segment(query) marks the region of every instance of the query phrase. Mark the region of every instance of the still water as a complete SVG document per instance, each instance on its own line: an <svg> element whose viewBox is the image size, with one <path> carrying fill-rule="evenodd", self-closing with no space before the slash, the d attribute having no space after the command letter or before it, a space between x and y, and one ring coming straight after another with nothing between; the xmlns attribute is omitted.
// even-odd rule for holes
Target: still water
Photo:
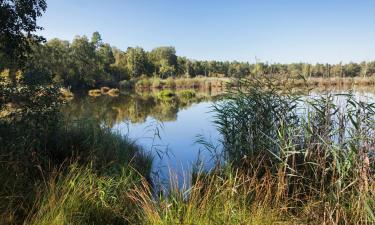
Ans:
<svg viewBox="0 0 375 225"><path fill-rule="evenodd" d="M158 93L139 93L123 94L117 97L104 96L96 97L81 97L73 99L64 109L64 113L71 119L93 119L102 125L109 126L113 131L128 137L154 156L153 170L159 177L163 181L167 180L171 173L179 178L180 182L182 182L181 178L189 179L188 172L199 162L203 162L206 168L212 167L213 162L212 158L214 154L206 150L204 146L198 141L203 139L219 149L220 149L220 136L213 123L214 117L212 106L218 99L218 94L196 92L194 97L185 97L177 95L171 98L167 99L162 98ZM355 90L354 94L363 101L372 101L375 97L375 91L367 90ZM310 96L319 96L322 92L318 90L309 93ZM347 93L349 90L333 90L332 93ZM340 104L340 98L336 102Z"/></svg>

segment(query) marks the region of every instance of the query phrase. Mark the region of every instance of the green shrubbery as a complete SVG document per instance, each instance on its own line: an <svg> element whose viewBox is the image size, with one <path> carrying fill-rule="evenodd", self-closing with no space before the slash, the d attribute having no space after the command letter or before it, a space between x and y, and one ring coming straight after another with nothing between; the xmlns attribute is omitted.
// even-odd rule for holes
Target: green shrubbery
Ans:
<svg viewBox="0 0 375 225"><path fill-rule="evenodd" d="M195 97L196 96L196 92L193 90L184 90L180 91L177 93L180 98L187 99L191 99Z"/></svg>

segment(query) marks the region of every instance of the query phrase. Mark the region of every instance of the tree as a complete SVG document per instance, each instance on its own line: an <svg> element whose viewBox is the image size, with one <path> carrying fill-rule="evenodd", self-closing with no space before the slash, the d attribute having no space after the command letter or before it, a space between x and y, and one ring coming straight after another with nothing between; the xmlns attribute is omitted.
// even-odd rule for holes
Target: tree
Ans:
<svg viewBox="0 0 375 225"><path fill-rule="evenodd" d="M174 47L160 47L153 49L149 54L149 56L150 60L154 67L155 72L163 77L172 75L175 73L178 66L177 64L177 60L176 51Z"/></svg>
<svg viewBox="0 0 375 225"><path fill-rule="evenodd" d="M116 81L120 81L122 80L129 79L129 76L127 68L127 57L126 53L116 48L112 48L112 50L114 57L114 62L111 66L111 72Z"/></svg>
<svg viewBox="0 0 375 225"><path fill-rule="evenodd" d="M35 31L42 29L41 27L36 25L37 18L40 17L47 7L45 0L0 0L0 63L0 70L7 68L11 70L9 75L13 83L16 83L15 75L18 68L24 66L25 62L26 54L31 51L31 42L39 42L43 40L43 38L34 34Z"/></svg>
<svg viewBox="0 0 375 225"><path fill-rule="evenodd" d="M103 70L107 72L109 72L109 66L115 62L115 59L112 50L111 46L108 44L104 44L98 49L97 53L99 57L100 65L101 68L99 69Z"/></svg>
<svg viewBox="0 0 375 225"><path fill-rule="evenodd" d="M138 47L134 48L128 48L126 53L127 57L127 66L129 73L133 79L134 78L135 78L147 73L148 61L146 53L142 48Z"/></svg>
<svg viewBox="0 0 375 225"><path fill-rule="evenodd" d="M98 69L97 65L98 63L95 50L95 46L91 44L86 36L77 36L73 41L71 45L70 55L73 61L73 65L72 66L74 71L71 78L70 77L70 82L73 87L78 88L91 87L95 85L95 79L98 74Z"/></svg>
<svg viewBox="0 0 375 225"><path fill-rule="evenodd" d="M95 31L92 35L91 42L95 47L97 49L102 46L103 43L102 40L100 33L96 31L96 33Z"/></svg>

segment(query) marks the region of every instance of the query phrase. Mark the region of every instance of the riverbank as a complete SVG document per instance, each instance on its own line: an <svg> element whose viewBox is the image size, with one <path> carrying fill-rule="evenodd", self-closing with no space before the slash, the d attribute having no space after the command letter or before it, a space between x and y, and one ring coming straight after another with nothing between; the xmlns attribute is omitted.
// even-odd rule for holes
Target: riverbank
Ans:
<svg viewBox="0 0 375 225"><path fill-rule="evenodd" d="M238 80L231 78L207 77L197 77L195 78L170 78L166 79L154 78L145 78L121 81L118 85L112 88L105 86L93 89L73 91L65 88L61 88L60 91L62 95L65 99L70 99L74 97L74 93L78 93L78 95L83 95L87 94L94 97L105 95L116 97L123 93L127 93L130 91L140 92L155 91L166 89L177 90L191 90L216 93L222 93L229 89L236 87ZM367 77L333 77L329 78L311 77L306 79L300 78L280 78L271 76L266 79L272 79L273 85L277 85L289 88L316 88L320 89L325 88L342 88L349 89L355 87L372 88L375 84L375 76Z"/></svg>

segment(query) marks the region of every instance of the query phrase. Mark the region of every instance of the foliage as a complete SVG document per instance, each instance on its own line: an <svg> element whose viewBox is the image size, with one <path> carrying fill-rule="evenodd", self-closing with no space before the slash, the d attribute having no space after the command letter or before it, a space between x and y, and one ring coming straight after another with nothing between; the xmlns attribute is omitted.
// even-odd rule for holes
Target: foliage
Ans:
<svg viewBox="0 0 375 225"><path fill-rule="evenodd" d="M341 64L313 64L302 63L280 64L268 64L260 62L253 64L246 62L199 61L177 56L175 47L159 47L148 52L140 47L130 47L123 51L103 42L99 33L95 32L90 40L84 36L75 38L72 43L56 39L51 39L46 44L33 44L33 53L29 55L27 66L28 70L35 71L42 71L56 81L60 81L65 86L70 86L74 89L89 88L105 86L119 86L119 82L123 80L136 79L147 77L161 78L163 79L179 77L221 77L244 78L256 75L260 75L267 78L272 77L286 79L290 78L295 79L331 78L370 77L375 74L375 62L369 62ZM182 85L176 83L177 87Z"/></svg>
<svg viewBox="0 0 375 225"><path fill-rule="evenodd" d="M295 122L296 116L294 109L297 107L298 95L292 95L287 93L283 93L283 87L278 88L272 84L274 80L253 78L249 80L237 80L237 89L229 90L225 96L225 100L214 105L215 117L215 123L223 137L222 142L229 161L234 163L238 167L243 163L243 159L248 159L251 161L260 154L275 154L278 150L279 143L272 141L277 139L278 132L285 120L292 126Z"/></svg>
<svg viewBox="0 0 375 225"><path fill-rule="evenodd" d="M183 90L178 92L178 96L181 98L187 99L191 99L195 97L196 96L196 92L193 90Z"/></svg>
<svg viewBox="0 0 375 225"><path fill-rule="evenodd" d="M34 34L34 32L41 29L36 23L37 17L40 17L47 7L45 0L25 0L21 1L11 0L2 0L0 3L0 61L0 71L7 68L11 70L10 75L12 81L15 82L15 70L22 67L25 62L26 53L30 52L30 43L40 42L43 38Z"/></svg>
<svg viewBox="0 0 375 225"><path fill-rule="evenodd" d="M217 113L216 124L223 137L222 141L225 160L242 173L256 182L266 179L273 197L271 204L275 206L281 203L280 208L286 207L297 213L310 212L306 218L321 223L337 224L342 223L358 223L367 224L375 221L373 206L374 191L372 178L374 173L375 119L375 103L366 103L358 100L352 95L324 96L320 98L297 102L294 97L267 87L268 81L263 86L254 81L242 83L246 85L238 88L228 102L216 105L214 109ZM333 98L343 98L344 103L340 105L334 105Z"/></svg>
<svg viewBox="0 0 375 225"><path fill-rule="evenodd" d="M167 101L171 100L175 97L175 93L172 91L168 89L167 89L160 91L158 95L159 99L164 100L162 101Z"/></svg>
<svg viewBox="0 0 375 225"><path fill-rule="evenodd" d="M66 173L62 171L56 171L56 174L65 174L62 176L52 176L48 181L45 192L38 201L33 210L29 214L25 224L46 225L75 224L132 224L131 222L138 221L134 212L137 207L127 195L133 187L140 184L142 180L138 173L131 168L125 167L115 176L108 176L98 175L91 167L80 167L76 164L71 165Z"/></svg>

